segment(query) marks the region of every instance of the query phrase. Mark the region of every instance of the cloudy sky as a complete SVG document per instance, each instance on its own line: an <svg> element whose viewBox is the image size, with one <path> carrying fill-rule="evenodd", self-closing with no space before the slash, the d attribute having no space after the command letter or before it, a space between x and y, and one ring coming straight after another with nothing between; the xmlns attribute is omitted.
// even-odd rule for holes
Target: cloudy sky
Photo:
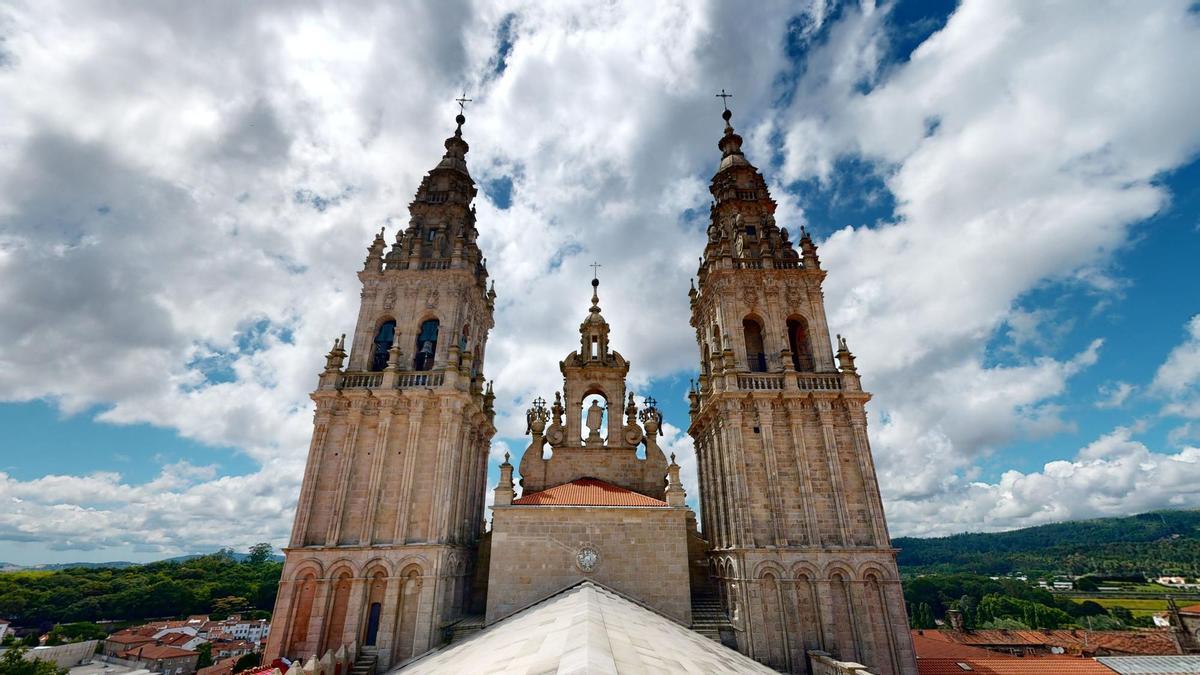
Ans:
<svg viewBox="0 0 1200 675"><path fill-rule="evenodd" d="M873 400L870 430L893 535L931 535L1200 504L1200 87L1200 9L1191 2L703 3L697 2L147 3L20 1L0 7L0 562L144 559L287 538L311 427L310 392L332 336L353 329L362 259L375 230L400 226L421 175L437 162L463 89L472 96L466 128L483 245L500 298L485 369L499 393L497 455L521 452L525 402L553 391L589 297L590 262L601 261L601 301L637 390L665 403L669 446L682 457L692 500L696 495L683 392L698 363L686 293L702 244L722 108L713 93L726 87L749 159L767 174L784 227L807 226L820 243L831 325L848 337Z"/></svg>

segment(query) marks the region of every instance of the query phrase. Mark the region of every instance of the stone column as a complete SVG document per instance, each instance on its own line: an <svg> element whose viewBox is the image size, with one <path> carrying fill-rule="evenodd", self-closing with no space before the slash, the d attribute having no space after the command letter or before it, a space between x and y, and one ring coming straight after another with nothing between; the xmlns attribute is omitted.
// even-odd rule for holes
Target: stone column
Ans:
<svg viewBox="0 0 1200 675"><path fill-rule="evenodd" d="M388 437L392 416L390 405L381 406L379 410L376 440L372 453L372 459L367 491L367 505L364 515L359 540L361 545L371 545L375 528L381 489L383 463L388 449Z"/></svg>
<svg viewBox="0 0 1200 675"><path fill-rule="evenodd" d="M732 459L733 469L733 483L735 499L734 508L738 523L735 540L737 546L746 548L755 546L754 522L749 510L748 483L746 473L746 463L742 433L744 417L737 402L732 403L739 408L731 416L731 424L725 426L727 443Z"/></svg>
<svg viewBox="0 0 1200 675"><path fill-rule="evenodd" d="M855 448L866 491L866 499L870 513L873 538L872 543L876 546L885 547L890 546L880 491L866 431L866 419L860 402L850 402L849 417Z"/></svg>
<svg viewBox="0 0 1200 675"><path fill-rule="evenodd" d="M800 478L800 499L805 519L804 530L806 537L805 543L812 546L817 546L821 545L818 517L814 503L814 490L811 475L808 464L808 453L804 436L802 402L797 400L788 400L788 409L791 420L791 431L793 439L793 449L795 461Z"/></svg>
<svg viewBox="0 0 1200 675"><path fill-rule="evenodd" d="M398 501L397 518L393 541L397 546L406 543L412 495L415 488L416 476L416 457L418 452L420 431L423 420L425 398L415 398L409 409L403 473L400 482L401 489Z"/></svg>
<svg viewBox="0 0 1200 675"><path fill-rule="evenodd" d="M320 474L321 459L330 422L330 413L318 410L313 436L310 445L302 487L301 493L297 506L293 529L290 542L291 547L304 547L317 479Z"/></svg>
<svg viewBox="0 0 1200 675"><path fill-rule="evenodd" d="M328 614L330 601L335 580L326 577L317 579L317 586L314 597L305 643L309 653L296 656L313 656L320 657L321 654L316 653L320 647L321 638L325 630L325 624Z"/></svg>
<svg viewBox="0 0 1200 675"><path fill-rule="evenodd" d="M785 512L782 503L779 487L780 478L779 469L774 446L772 405L772 401L756 401L756 407L760 416L759 420L760 434L762 440L767 476L767 485L770 508L769 519L773 545L780 547L789 545L786 530Z"/></svg>
<svg viewBox="0 0 1200 675"><path fill-rule="evenodd" d="M386 672L393 663L393 656L392 652L396 639L396 633L399 628L397 621L397 609L403 586L403 579L394 575L399 574L399 570L390 570L387 578L381 612L377 643L379 662L377 672Z"/></svg>
<svg viewBox="0 0 1200 675"><path fill-rule="evenodd" d="M721 547L728 548L736 545L734 537L736 525L733 492L732 462L722 426L726 423L721 419L717 418L713 422L712 436L719 477L719 513Z"/></svg>
<svg viewBox="0 0 1200 675"><path fill-rule="evenodd" d="M361 409L355 405L349 416L349 424L342 448L338 471L338 482L335 494L332 514L326 538L326 546L337 546L340 536L343 516L349 485L349 480L353 465L354 454L361 417Z"/></svg>
<svg viewBox="0 0 1200 675"><path fill-rule="evenodd" d="M446 542L448 521L452 506L449 502L455 464L457 459L454 446L457 439L461 423L456 409L445 405L450 402L443 399L437 445L436 469L433 475L434 485L433 496L430 503L428 516L431 527L430 541Z"/></svg>
<svg viewBox="0 0 1200 675"><path fill-rule="evenodd" d="M828 462L832 485L830 485L839 527L839 544L846 547L851 541L849 535L851 530L847 518L845 499L845 485L841 472L839 455L833 423L833 417L830 400L817 399L813 401L817 410L822 430L825 454Z"/></svg>

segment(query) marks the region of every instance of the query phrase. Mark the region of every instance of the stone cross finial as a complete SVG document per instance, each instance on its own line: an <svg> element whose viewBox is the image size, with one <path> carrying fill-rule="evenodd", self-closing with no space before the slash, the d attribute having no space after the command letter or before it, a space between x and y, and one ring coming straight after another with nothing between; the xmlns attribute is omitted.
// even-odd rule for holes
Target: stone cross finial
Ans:
<svg viewBox="0 0 1200 675"><path fill-rule="evenodd" d="M720 93L715 95L715 97L721 98L724 110L727 111L729 110L727 104L727 99L734 96L726 93L723 88Z"/></svg>

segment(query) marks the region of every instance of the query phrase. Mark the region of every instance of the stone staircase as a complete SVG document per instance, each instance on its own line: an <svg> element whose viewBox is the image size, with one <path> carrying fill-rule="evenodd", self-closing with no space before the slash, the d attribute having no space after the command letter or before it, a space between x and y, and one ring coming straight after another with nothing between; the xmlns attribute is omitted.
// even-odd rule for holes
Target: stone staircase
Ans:
<svg viewBox="0 0 1200 675"><path fill-rule="evenodd" d="M375 675L378 662L377 647L371 646L364 646L361 649L354 663L349 672L349 675Z"/></svg>
<svg viewBox="0 0 1200 675"><path fill-rule="evenodd" d="M484 617L481 615L469 615L445 628L446 640L446 644L454 644L482 630Z"/></svg>
<svg viewBox="0 0 1200 675"><path fill-rule="evenodd" d="M692 597L692 630L717 642L736 648L736 640L734 636L733 628L718 597L714 595L699 595Z"/></svg>

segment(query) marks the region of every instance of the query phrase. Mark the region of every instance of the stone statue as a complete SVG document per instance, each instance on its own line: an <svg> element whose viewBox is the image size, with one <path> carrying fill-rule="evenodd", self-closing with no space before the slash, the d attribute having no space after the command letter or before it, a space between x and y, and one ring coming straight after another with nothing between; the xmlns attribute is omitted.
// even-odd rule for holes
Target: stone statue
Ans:
<svg viewBox="0 0 1200 675"><path fill-rule="evenodd" d="M589 438L598 436L602 424L602 420L604 409L599 405L597 401L593 400L592 405L588 408L586 416L586 425L589 431Z"/></svg>

